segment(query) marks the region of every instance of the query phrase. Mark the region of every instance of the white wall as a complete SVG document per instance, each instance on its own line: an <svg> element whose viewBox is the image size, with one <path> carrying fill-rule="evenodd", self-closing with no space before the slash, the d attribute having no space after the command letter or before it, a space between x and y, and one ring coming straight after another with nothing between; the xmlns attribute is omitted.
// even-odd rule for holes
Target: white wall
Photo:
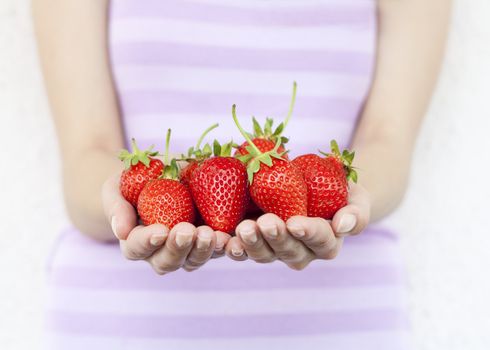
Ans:
<svg viewBox="0 0 490 350"><path fill-rule="evenodd" d="M490 136L490 2L486 0L458 0L455 4L454 24L446 61L439 87L421 134L414 160L412 184L402 207L391 219L401 232L409 274L411 311L414 324L417 349L477 350L490 349L490 286L488 252L490 245L490 229L487 225L490 194L488 183ZM0 274L0 349L37 349L41 335L43 279L43 269L48 249L59 228L66 222L61 202L55 135L49 117L35 54L27 0L0 0Z"/></svg>

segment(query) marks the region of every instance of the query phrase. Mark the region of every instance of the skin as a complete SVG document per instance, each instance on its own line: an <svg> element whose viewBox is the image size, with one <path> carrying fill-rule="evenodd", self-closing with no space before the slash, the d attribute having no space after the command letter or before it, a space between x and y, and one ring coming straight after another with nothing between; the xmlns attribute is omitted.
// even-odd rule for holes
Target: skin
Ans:
<svg viewBox="0 0 490 350"><path fill-rule="evenodd" d="M211 258L226 254L234 260L252 259L261 263L280 260L293 269L300 270L316 259L333 259L340 251L344 237L362 232L369 222L378 220L394 210L400 202L406 189L414 144L418 130L435 85L443 54L450 14L450 0L378 0L379 24L377 62L373 84L363 112L354 134L351 148L356 150L355 166L359 169L360 184L351 186L349 204L337 212L331 222L320 218L292 217L286 223L273 214L266 214L255 220L245 220L237 228L235 238L221 232L214 232L207 226L196 227L187 223L180 223L170 231L162 225L138 226L135 210L120 196L117 183L123 166L114 155L124 146L122 128L107 53L107 0L33 0L33 16L43 72L61 149L65 199L67 210L74 225L88 236L101 241L119 240L122 252L128 259L148 261L157 273L164 274L183 268L189 271L196 270Z"/></svg>

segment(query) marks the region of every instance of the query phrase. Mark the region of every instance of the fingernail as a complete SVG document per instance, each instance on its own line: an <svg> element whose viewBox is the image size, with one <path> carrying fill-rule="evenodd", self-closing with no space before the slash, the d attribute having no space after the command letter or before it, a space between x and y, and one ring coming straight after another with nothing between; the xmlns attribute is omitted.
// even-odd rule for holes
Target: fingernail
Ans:
<svg viewBox="0 0 490 350"><path fill-rule="evenodd" d="M276 224L271 226L265 226L261 227L261 231L266 235L272 238L276 238L278 236L278 232Z"/></svg>
<svg viewBox="0 0 490 350"><path fill-rule="evenodd" d="M220 252L222 251L224 247L224 243L219 241L217 241L215 247L215 252Z"/></svg>
<svg viewBox="0 0 490 350"><path fill-rule="evenodd" d="M249 244L253 244L257 242L257 236L255 232L255 230L250 228L251 229L242 229L240 232L240 236L245 242Z"/></svg>
<svg viewBox="0 0 490 350"><path fill-rule="evenodd" d="M210 247L212 238L211 234L208 232L201 232L198 234L197 245L197 249L202 250L208 249Z"/></svg>
<svg viewBox="0 0 490 350"><path fill-rule="evenodd" d="M111 221L111 227L113 232L117 239L120 239L117 232L116 227L117 226L116 223L116 217L114 216L112 216Z"/></svg>
<svg viewBox="0 0 490 350"><path fill-rule="evenodd" d="M191 232L180 232L180 231L176 233L176 243L178 247L183 248L189 246L191 243L193 235Z"/></svg>
<svg viewBox="0 0 490 350"><path fill-rule="evenodd" d="M349 214L344 214L341 218L339 223L337 232L340 233L347 233L351 231L356 226L357 220L355 215Z"/></svg>
<svg viewBox="0 0 490 350"><path fill-rule="evenodd" d="M157 233L153 235L152 236L150 239L150 244L156 247L160 246L165 240L167 236L166 234L161 233Z"/></svg>
<svg viewBox="0 0 490 350"><path fill-rule="evenodd" d="M243 255L243 250L241 249L232 248L232 250L231 251L233 256L239 257Z"/></svg>
<svg viewBox="0 0 490 350"><path fill-rule="evenodd" d="M305 231L300 227L288 227L289 232L295 237L300 238L304 237L305 235Z"/></svg>

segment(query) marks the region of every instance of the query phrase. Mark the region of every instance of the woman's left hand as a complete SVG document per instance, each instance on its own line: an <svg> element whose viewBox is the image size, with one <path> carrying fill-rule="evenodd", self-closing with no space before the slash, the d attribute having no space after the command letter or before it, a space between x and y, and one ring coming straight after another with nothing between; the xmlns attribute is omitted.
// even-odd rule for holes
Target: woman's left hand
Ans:
<svg viewBox="0 0 490 350"><path fill-rule="evenodd" d="M240 261L248 258L260 263L267 263L277 260L281 260L291 268L297 270L302 270L312 261L316 259L330 260L336 257L340 250L345 236L358 234L364 230L369 223L370 211L369 193L361 186L357 184L351 184L349 195L349 204L337 212L331 221L320 218L297 216L292 217L285 222L273 214L264 214L255 221L251 220L243 220L236 229L236 236L231 238L226 246L227 255L232 259Z"/></svg>

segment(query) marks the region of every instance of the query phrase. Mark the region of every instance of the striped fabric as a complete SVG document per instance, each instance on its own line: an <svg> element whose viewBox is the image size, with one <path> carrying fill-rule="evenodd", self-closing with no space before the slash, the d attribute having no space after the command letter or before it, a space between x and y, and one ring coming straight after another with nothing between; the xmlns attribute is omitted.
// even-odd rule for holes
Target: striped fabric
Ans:
<svg viewBox="0 0 490 350"><path fill-rule="evenodd" d="M244 124L250 126L249 118L252 114L263 120L267 115L281 120L287 112L293 80L298 82L297 108L287 130L293 155L327 147L330 138L336 138L342 146L348 144L372 79L376 44L376 6L372 0L112 0L110 17L110 50L115 81L120 98L122 116L127 136L136 138L143 147L155 143L162 150L165 129L173 128L172 151L185 151L206 127L217 121L221 124L212 137L241 140L231 121L231 104L236 103ZM179 271L163 277L156 275L146 263L124 260L117 245L95 243L73 229L67 229L61 235L49 263L48 349L57 349L236 349L407 349L408 326L405 312L403 275L396 235L381 225L372 227L358 237L346 239L340 256L333 261L317 261L302 272L290 270L279 262L263 265L249 261L238 263L225 258L213 260L195 273Z"/></svg>

